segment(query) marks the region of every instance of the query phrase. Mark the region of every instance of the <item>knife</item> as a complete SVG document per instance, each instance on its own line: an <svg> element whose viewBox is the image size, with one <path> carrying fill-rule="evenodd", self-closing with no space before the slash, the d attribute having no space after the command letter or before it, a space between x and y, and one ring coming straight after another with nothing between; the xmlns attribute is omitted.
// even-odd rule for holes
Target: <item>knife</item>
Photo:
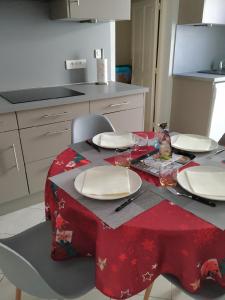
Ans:
<svg viewBox="0 0 225 300"><path fill-rule="evenodd" d="M130 198L114 210L116 211L114 212L118 212L120 211L135 200L139 197L144 193L147 191L144 190L142 191L138 194L137 195Z"/></svg>
<svg viewBox="0 0 225 300"><path fill-rule="evenodd" d="M178 192L175 188L169 187L167 187L167 191L168 190L173 194L177 196L182 196L187 197L194 200L204 204L212 207L216 207L216 206L215 202L212 201L208 199L200 197L200 196L189 194L184 193L186 192Z"/></svg>

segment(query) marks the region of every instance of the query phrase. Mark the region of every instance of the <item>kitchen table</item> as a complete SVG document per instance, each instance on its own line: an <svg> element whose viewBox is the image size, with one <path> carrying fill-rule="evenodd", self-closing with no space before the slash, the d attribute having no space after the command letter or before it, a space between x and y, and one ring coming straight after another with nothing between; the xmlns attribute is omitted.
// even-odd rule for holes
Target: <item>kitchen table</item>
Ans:
<svg viewBox="0 0 225 300"><path fill-rule="evenodd" d="M139 215L116 229L111 228L90 211L49 180L50 177L90 163L85 157L70 148L68 148L57 156L49 170L45 191L46 217L51 220L53 229L52 236L52 259L57 260L76 259L75 256L94 256L96 260L96 287L104 294L115 299L126 299L149 287L159 275L167 273L172 274L180 280L184 288L190 292L197 292L204 280L215 280L225 288L225 232L171 202L166 199L159 204ZM139 172L143 180L155 185L159 185L158 178L145 173ZM153 137L153 133L149 133L149 138Z"/></svg>

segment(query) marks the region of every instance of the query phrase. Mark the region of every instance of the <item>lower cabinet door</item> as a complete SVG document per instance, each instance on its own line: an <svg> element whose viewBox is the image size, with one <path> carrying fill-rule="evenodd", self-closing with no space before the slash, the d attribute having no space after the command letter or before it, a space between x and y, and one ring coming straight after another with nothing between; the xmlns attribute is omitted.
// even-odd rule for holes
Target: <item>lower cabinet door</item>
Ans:
<svg viewBox="0 0 225 300"><path fill-rule="evenodd" d="M0 133L0 191L0 203L5 202L28 195L28 190L23 159L20 142L19 135L17 130L13 131Z"/></svg>
<svg viewBox="0 0 225 300"><path fill-rule="evenodd" d="M28 178L29 189L31 194L38 193L36 192L44 191L45 185L46 180L48 171L55 157L51 157L53 158L49 158L34 162L28 163L26 165L27 174Z"/></svg>
<svg viewBox="0 0 225 300"><path fill-rule="evenodd" d="M140 108L122 111L106 114L105 115L112 123L113 127L118 131L125 131L130 132L139 131L143 131L144 129L144 112L142 107Z"/></svg>

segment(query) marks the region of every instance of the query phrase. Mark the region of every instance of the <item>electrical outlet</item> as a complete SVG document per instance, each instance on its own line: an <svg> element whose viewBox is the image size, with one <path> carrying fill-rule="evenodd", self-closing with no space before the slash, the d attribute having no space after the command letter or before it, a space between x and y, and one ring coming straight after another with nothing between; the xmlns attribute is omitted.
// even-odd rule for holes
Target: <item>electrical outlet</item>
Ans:
<svg viewBox="0 0 225 300"><path fill-rule="evenodd" d="M77 69L85 69L87 66L87 60L85 59L82 59L78 60L66 60L65 62L65 66L66 70Z"/></svg>
<svg viewBox="0 0 225 300"><path fill-rule="evenodd" d="M101 58L101 49L95 49L94 52L94 58L99 59Z"/></svg>

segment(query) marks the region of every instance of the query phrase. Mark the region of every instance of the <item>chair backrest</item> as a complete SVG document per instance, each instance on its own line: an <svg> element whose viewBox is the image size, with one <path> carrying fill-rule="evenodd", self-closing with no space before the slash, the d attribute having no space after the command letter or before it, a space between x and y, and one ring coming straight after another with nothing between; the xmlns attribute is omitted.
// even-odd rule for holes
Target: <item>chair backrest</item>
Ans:
<svg viewBox="0 0 225 300"><path fill-rule="evenodd" d="M18 288L28 293L37 297L43 298L54 299L64 299L53 291L49 286L43 279L38 272L26 259L6 245L0 242L0 267L7 278L11 282Z"/></svg>
<svg viewBox="0 0 225 300"><path fill-rule="evenodd" d="M85 115L87 116L82 116L72 121L72 143L77 143L88 140L92 138L96 135L103 132L110 132L114 131L113 125L111 123L105 116L99 115Z"/></svg>
<svg viewBox="0 0 225 300"><path fill-rule="evenodd" d="M224 134L220 139L218 143L220 145L225 146L225 132Z"/></svg>

